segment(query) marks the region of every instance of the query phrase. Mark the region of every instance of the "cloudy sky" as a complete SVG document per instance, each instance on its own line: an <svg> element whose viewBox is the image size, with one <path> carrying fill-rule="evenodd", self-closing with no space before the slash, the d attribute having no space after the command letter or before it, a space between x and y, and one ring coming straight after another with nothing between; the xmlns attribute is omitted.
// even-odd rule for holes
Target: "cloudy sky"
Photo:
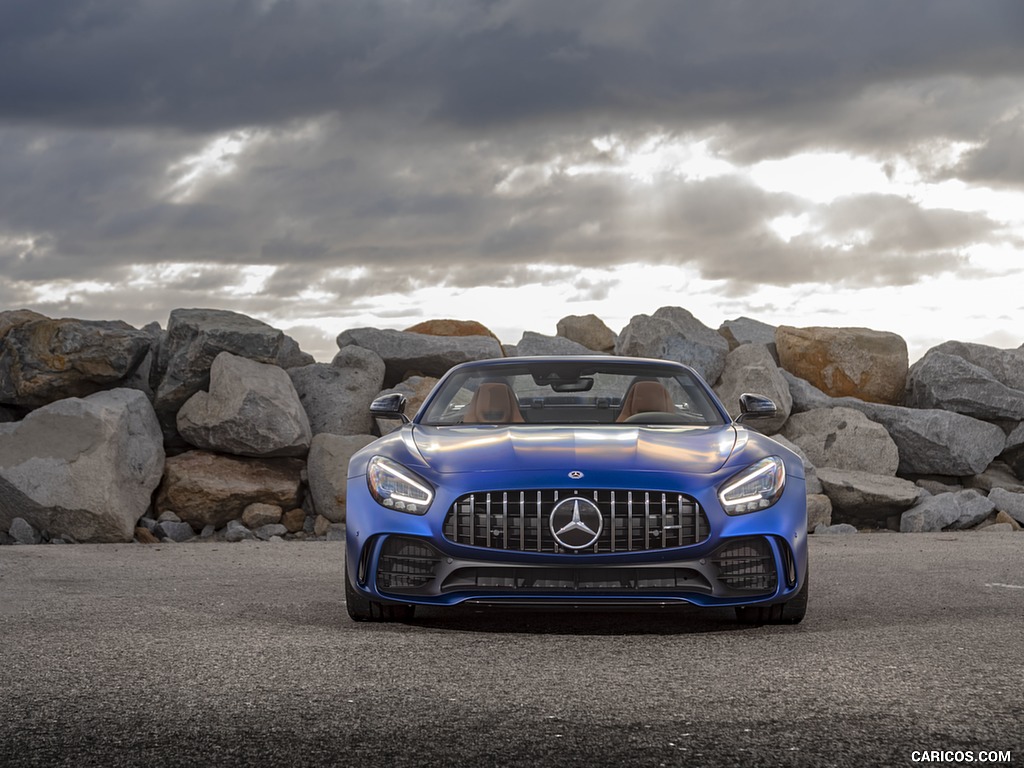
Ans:
<svg viewBox="0 0 1024 768"><path fill-rule="evenodd" d="M914 358L949 337L1017 348L1024 340L1024 4L1017 0L821 1L435 0L54 0L27 2L0 2L0 308L28 307L52 316L165 323L171 308L205 306L239 310L287 330L319 359L330 360L339 331L360 326L403 328L433 316L480 320L511 344L527 329L549 334L564 315L597 313L615 330L662 305L684 306L712 327L743 314L774 324L865 326L903 334Z"/></svg>

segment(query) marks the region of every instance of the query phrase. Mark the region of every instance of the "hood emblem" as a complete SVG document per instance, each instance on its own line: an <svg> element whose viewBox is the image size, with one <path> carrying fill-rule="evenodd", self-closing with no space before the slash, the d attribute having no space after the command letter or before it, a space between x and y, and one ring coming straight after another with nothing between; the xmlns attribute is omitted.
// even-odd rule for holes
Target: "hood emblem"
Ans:
<svg viewBox="0 0 1024 768"><path fill-rule="evenodd" d="M549 520L550 529L556 541L567 549L580 550L590 547L597 541L603 528L603 517L597 505L585 498L573 496L558 502L552 510Z"/></svg>
<svg viewBox="0 0 1024 768"><path fill-rule="evenodd" d="M569 471L568 477L575 480L582 479L584 476L583 472L577 470Z"/></svg>

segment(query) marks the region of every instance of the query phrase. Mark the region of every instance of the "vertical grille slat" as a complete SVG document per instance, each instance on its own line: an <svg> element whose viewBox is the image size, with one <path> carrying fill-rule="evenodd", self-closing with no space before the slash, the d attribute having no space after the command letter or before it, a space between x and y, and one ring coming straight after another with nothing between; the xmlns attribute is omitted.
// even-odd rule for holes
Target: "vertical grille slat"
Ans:
<svg viewBox="0 0 1024 768"><path fill-rule="evenodd" d="M695 500L677 492L609 489L507 490L477 491L459 498L450 508L442 528L444 538L457 544L518 552L598 554L649 551L697 544L708 538L710 529L707 519ZM602 515L602 531L596 542L584 550L571 550L561 546L554 538L549 521L551 511L557 503L568 496L594 501Z"/></svg>

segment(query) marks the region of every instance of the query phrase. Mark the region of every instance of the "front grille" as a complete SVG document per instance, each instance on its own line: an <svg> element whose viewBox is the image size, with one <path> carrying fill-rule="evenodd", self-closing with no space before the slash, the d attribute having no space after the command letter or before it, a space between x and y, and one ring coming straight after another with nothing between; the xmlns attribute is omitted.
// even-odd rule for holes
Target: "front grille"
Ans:
<svg viewBox="0 0 1024 768"><path fill-rule="evenodd" d="M414 593L420 591L436 578L436 569L441 561L441 555L431 546L419 540L400 537L389 537L384 543L378 565L376 577L378 588L382 591L392 593Z"/></svg>
<svg viewBox="0 0 1024 768"><path fill-rule="evenodd" d="M445 538L456 544L520 552L596 554L655 550L697 544L708 538L710 530L707 518L695 500L677 492L630 490L563 490L545 489L478 492L460 497L448 510L443 529ZM576 497L593 501L600 511L602 522L599 538L584 549L571 549L558 544L551 529L550 520L553 508L568 497Z"/></svg>
<svg viewBox="0 0 1024 768"><path fill-rule="evenodd" d="M763 538L749 538L731 542L717 550L710 559L717 570L718 579L729 589L741 592L758 593L770 593L775 591L778 581L774 558L769 542Z"/></svg>
<svg viewBox="0 0 1024 768"><path fill-rule="evenodd" d="M471 589L523 593L576 593L597 592L603 594L627 594L641 592L680 591L711 593L711 585L702 575L693 569L664 567L650 568L519 568L508 566L459 568L446 578L441 587L442 593Z"/></svg>

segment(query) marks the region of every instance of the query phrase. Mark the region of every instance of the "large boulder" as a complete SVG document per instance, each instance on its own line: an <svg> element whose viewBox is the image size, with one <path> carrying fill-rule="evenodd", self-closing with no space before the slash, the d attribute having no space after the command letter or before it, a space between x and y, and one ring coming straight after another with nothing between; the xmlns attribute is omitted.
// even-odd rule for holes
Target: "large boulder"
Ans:
<svg viewBox="0 0 1024 768"><path fill-rule="evenodd" d="M945 493L925 498L917 505L902 514L900 524L900 532L931 532L949 529L957 530L974 527L986 519L997 508L994 503L976 490L969 489L955 493Z"/></svg>
<svg viewBox="0 0 1024 768"><path fill-rule="evenodd" d="M393 386L411 375L421 375L439 377L452 367L460 363L503 356L502 347L498 341L488 336L436 336L392 330L369 328L358 328L344 331L338 336L337 343L340 349L350 345L372 350L384 361L386 368L384 386Z"/></svg>
<svg viewBox="0 0 1024 768"><path fill-rule="evenodd" d="M313 435L324 433L339 434L367 434L371 432L373 421L369 412L370 403L378 394L384 382L385 368L383 360L373 351L358 346L348 346L339 351L331 364L315 364L289 370L289 374L309 419Z"/></svg>
<svg viewBox="0 0 1024 768"><path fill-rule="evenodd" d="M1001 349L982 344L953 341L947 341L930 350L960 357L970 363L986 370L999 382L1014 390L1024 390L1024 346L1016 349Z"/></svg>
<svg viewBox="0 0 1024 768"><path fill-rule="evenodd" d="M1024 479L1024 422L1014 427L1007 437L1003 454L1000 456L1016 476L1021 479Z"/></svg>
<svg viewBox="0 0 1024 768"><path fill-rule="evenodd" d="M284 336L283 332L255 319L231 311L211 309L175 309L171 313L158 361L156 394L154 403L158 414L167 423L173 424L174 416L184 403L196 393L208 388L213 360L223 351L258 362L276 364L281 354Z"/></svg>
<svg viewBox="0 0 1024 768"><path fill-rule="evenodd" d="M819 466L817 474L832 505L832 521L877 527L899 528L899 514L915 504L924 492L913 483L896 477L853 470L845 470Z"/></svg>
<svg viewBox="0 0 1024 768"><path fill-rule="evenodd" d="M742 345L755 344L765 346L777 364L778 354L775 340L776 326L746 317L741 317L723 322L718 331L726 340L731 351Z"/></svg>
<svg viewBox="0 0 1024 768"><path fill-rule="evenodd" d="M253 361L222 351L215 359L212 366L209 391L196 392L177 413L177 428L182 437L192 445L204 449L237 455L259 457L302 456L307 453L312 435L308 418L288 373L276 366Z"/></svg>
<svg viewBox="0 0 1024 768"><path fill-rule="evenodd" d="M600 352L613 353L618 336L595 314L566 316L556 323L556 334L575 342L590 350Z"/></svg>
<svg viewBox="0 0 1024 768"><path fill-rule="evenodd" d="M424 321L406 329L404 332L435 336L461 337L472 336L487 336L497 340L497 336L484 325L476 321L471 321L447 319L434 319Z"/></svg>
<svg viewBox="0 0 1024 768"><path fill-rule="evenodd" d="M67 398L32 411L21 422L0 424L0 530L6 531L16 516L54 537L65 534L81 542L131 542L137 520L148 511L152 493L159 483L165 460L161 431L151 404L143 393L129 389L115 389L80 398Z"/></svg>
<svg viewBox="0 0 1024 768"><path fill-rule="evenodd" d="M906 342L896 334L861 328L839 328L779 326L776 332L776 342L780 365L789 372L808 381L820 390L833 397L849 396L870 402L896 404L902 401L909 364Z"/></svg>
<svg viewBox="0 0 1024 768"><path fill-rule="evenodd" d="M739 398L742 393L755 393L770 397L776 404L778 411L776 417L760 419L749 423L768 436L778 432L789 418L792 408L792 400L787 383L767 348L759 344L745 344L729 351L724 369L715 390L734 419L740 415Z"/></svg>
<svg viewBox="0 0 1024 768"><path fill-rule="evenodd" d="M301 478L305 463L295 458L256 459L232 457L201 451L191 451L167 459L164 475L156 500L156 513L171 511L199 532L208 524L220 529L231 520L239 519L250 504L257 503L273 504L284 509L299 507Z"/></svg>
<svg viewBox="0 0 1024 768"><path fill-rule="evenodd" d="M906 405L918 408L934 408L951 411L984 420L1024 421L1024 391L1008 387L1000 381L987 369L970 362L963 357L933 349L910 368L907 385Z"/></svg>
<svg viewBox="0 0 1024 768"><path fill-rule="evenodd" d="M152 339L149 334L120 321L91 321L71 319L54 320L27 310L0 313L0 402L18 406L37 407L68 397L82 397L107 389L123 387L127 379L134 374L150 351Z"/></svg>
<svg viewBox="0 0 1024 768"><path fill-rule="evenodd" d="M592 355L596 352L564 336L547 336L534 332L526 331L516 346L516 356L554 355L559 356Z"/></svg>
<svg viewBox="0 0 1024 768"><path fill-rule="evenodd" d="M988 497L993 503L998 511L1003 512L1007 514L1018 523L1024 525L1024 493L1017 492L1013 492L1000 488L995 488L990 493Z"/></svg>
<svg viewBox="0 0 1024 768"><path fill-rule="evenodd" d="M653 316L643 315L634 316L620 334L614 352L619 355L674 360L691 366L710 384L715 384L724 370L730 344L716 331L707 327L686 310L678 307L662 307L655 312Z"/></svg>
<svg viewBox="0 0 1024 768"><path fill-rule="evenodd" d="M308 459L308 474L310 491L316 511L333 523L345 523L348 464L353 454L376 439L371 435L353 435L341 436L324 433L314 436Z"/></svg>
<svg viewBox="0 0 1024 768"><path fill-rule="evenodd" d="M870 420L862 412L849 408L837 407L819 409L793 414L782 429L782 434L801 447L815 467L829 467L894 476L899 466L899 453L896 445L884 427Z"/></svg>
<svg viewBox="0 0 1024 768"><path fill-rule="evenodd" d="M314 357L310 354L302 351L297 341L289 335L283 335L280 349L274 363L279 367L286 370L312 364L316 362Z"/></svg>
<svg viewBox="0 0 1024 768"><path fill-rule="evenodd" d="M969 476L983 472L1006 447L1006 435L999 427L964 415L935 409L917 409L865 402L853 397L831 398L806 381L784 372L793 400L793 412L803 412L814 408L845 407L857 410L884 427L896 444L900 458L899 473L909 475Z"/></svg>

